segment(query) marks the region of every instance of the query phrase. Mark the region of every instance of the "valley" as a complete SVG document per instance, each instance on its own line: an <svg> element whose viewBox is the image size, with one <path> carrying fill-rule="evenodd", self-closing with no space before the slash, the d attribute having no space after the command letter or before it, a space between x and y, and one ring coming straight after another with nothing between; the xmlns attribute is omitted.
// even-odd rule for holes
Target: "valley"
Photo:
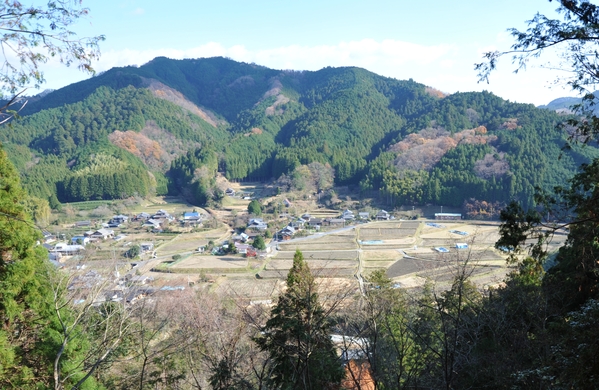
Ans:
<svg viewBox="0 0 599 390"><path fill-rule="evenodd" d="M374 221L376 211L370 208L352 210L356 215L366 212L370 218L349 220L338 226L323 226L316 229L310 227L308 218L291 239L283 240L276 233L300 217L309 214L312 221L341 216L342 210L319 208L316 200L300 200L276 214L264 214L260 217L269 224L268 233L245 227L252 217L247 210L251 200L238 196L228 196L222 208L218 210L199 208L172 197L158 197L141 200L136 205L126 201L72 203L60 217L61 224L48 227L49 232L67 242L72 238L99 227L111 217L110 210L129 216L129 221L114 228L114 236L88 243L79 254L59 258L58 266L73 270L84 268L107 275L117 268L120 277L105 285L107 292L118 286L133 288L181 288L210 291L257 300L272 301L281 291L295 251L301 250L316 278L358 292L364 289L363 278L378 269L384 269L395 286L410 289L423 287L426 282L434 282L441 290L449 287L457 270L464 266L471 270L471 280L482 288L501 284L507 272L506 254L493 247L499 237L497 222L469 220L439 221L429 214L413 220L412 215L423 213L420 209L391 213L392 220ZM225 183L239 194L253 194L261 204L282 203L285 197L272 194L273 190L261 183ZM241 253L219 253L216 249L234 242L244 251L257 235L265 237L266 248L251 256ZM145 220L135 220L144 213L152 215L158 212L165 212L174 217L165 230L159 232L148 226ZM194 212L201 216L201 223L192 226L184 221L184 215ZM128 251L135 246L142 248L137 256L127 258ZM246 240L240 238L239 232L244 232L251 236ZM81 222L89 220L92 226L78 227ZM562 243L557 239L552 243L553 251ZM104 210L105 218L97 218L100 209ZM52 250L58 242L50 242L47 246ZM458 243L467 244L464 249L456 249Z"/></svg>

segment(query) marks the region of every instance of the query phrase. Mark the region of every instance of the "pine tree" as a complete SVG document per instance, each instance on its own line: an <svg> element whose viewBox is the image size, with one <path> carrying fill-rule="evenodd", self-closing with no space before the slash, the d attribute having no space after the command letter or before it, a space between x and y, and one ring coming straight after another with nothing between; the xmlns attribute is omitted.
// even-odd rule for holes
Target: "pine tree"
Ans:
<svg viewBox="0 0 599 390"><path fill-rule="evenodd" d="M299 249L295 254L292 267L287 277L287 291L279 297L277 304L271 311L271 317L262 330L262 334L255 339L260 349L269 353L271 361L270 389L326 389L338 386L343 377L343 370L329 334L330 321L318 299L314 278Z"/></svg>

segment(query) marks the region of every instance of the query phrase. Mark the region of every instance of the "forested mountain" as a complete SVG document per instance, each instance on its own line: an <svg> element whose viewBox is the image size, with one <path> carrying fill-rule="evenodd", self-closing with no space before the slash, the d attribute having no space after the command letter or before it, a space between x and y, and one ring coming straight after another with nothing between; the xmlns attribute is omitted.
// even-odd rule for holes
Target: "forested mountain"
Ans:
<svg viewBox="0 0 599 390"><path fill-rule="evenodd" d="M359 185L362 191L377 191L394 204L439 204L461 206L466 199L502 203L516 198L530 207L535 187L552 188L572 176L578 166L599 155L597 148L576 146L562 151L569 133L556 126L565 119L554 112L504 100L487 92L446 95L415 81L385 78L360 68L327 68L313 72L282 71L222 58L175 60L159 57L140 67L115 68L100 75L31 100L22 113L22 117L0 134L5 149L22 174L25 187L34 195L52 202L114 198L136 194L181 192L199 205L219 198L212 179L217 169L233 180L278 178L314 161L334 167L336 184Z"/></svg>

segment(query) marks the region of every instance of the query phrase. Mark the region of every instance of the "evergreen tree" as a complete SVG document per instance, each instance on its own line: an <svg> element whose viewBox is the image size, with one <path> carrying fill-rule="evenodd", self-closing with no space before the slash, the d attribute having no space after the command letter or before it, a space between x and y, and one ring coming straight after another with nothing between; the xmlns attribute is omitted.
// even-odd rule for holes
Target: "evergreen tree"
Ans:
<svg viewBox="0 0 599 390"><path fill-rule="evenodd" d="M262 209L260 204L257 200L253 200L249 203L248 208L248 212L251 214L258 216L262 214Z"/></svg>
<svg viewBox="0 0 599 390"><path fill-rule="evenodd" d="M301 252L297 250L294 256L293 265L287 277L287 291L279 297L277 304L271 311L271 317L262 330L262 334L255 339L260 349L269 353L271 366L270 389L326 389L338 386L343 377L343 370L329 335L330 321L318 299L314 278Z"/></svg>
<svg viewBox="0 0 599 390"><path fill-rule="evenodd" d="M262 236L257 236L254 240L252 246L257 249L262 250L266 249L266 245Z"/></svg>
<svg viewBox="0 0 599 390"><path fill-rule="evenodd" d="M65 361L54 363L60 348L60 327L52 299L53 291L48 276L58 271L46 260L47 252L35 242L39 235L25 210L24 204L27 200L27 196L21 188L16 170L8 160L4 151L0 149L0 318L2 325L0 332L0 388L37 389L72 385L83 377L82 368ZM88 352L85 336L81 342L73 343L63 351L64 355L75 361ZM64 319L70 315L68 308L64 307L60 310ZM94 381L91 379L85 383L85 388L94 388Z"/></svg>

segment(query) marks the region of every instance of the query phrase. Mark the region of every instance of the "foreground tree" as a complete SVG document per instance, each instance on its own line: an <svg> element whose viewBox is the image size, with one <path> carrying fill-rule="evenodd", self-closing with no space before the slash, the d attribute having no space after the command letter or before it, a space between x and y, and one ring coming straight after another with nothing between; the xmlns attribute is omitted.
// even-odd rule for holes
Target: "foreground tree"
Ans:
<svg viewBox="0 0 599 390"><path fill-rule="evenodd" d="M63 286L52 286L50 275L56 275L57 270L46 260L47 252L36 243L39 233L24 210L23 202L27 197L20 186L17 173L8 160L4 151L0 150L0 318L2 325L0 332L0 388L12 388L27 389L72 387L84 378L85 372L82 367L74 363L83 359L90 350L90 339L86 334L75 342L68 344L63 343L64 319L70 319L75 315L66 306L56 307L52 298L55 292ZM82 388L95 388L94 381L91 377ZM56 379L58 372L63 376ZM66 358L61 361L60 356Z"/></svg>
<svg viewBox="0 0 599 390"><path fill-rule="evenodd" d="M81 70L90 73L94 73L92 61L99 59L99 42L105 40L103 36L84 38L78 38L71 28L79 19L88 15L89 10L81 5L81 0L56 0L48 2L45 6L32 5L27 7L18 1L4 1L0 3L0 45L3 55L0 67L0 97L9 100L0 108L0 112L5 112L17 99L27 87L33 86L37 88L45 81L43 73L39 67L51 60L57 60L66 66L75 65ZM5 116L1 120L6 121L11 115Z"/></svg>
<svg viewBox="0 0 599 390"><path fill-rule="evenodd" d="M43 222L47 213L47 205L35 204L21 188L17 173L0 146L0 319L2 326L0 333L0 387L26 389L78 387L83 388L96 388L94 378L88 378L80 363L90 351L90 334L69 343L64 342L64 333L78 332L78 326L67 328L66 324L78 316L67 306L52 300L63 287L51 284L57 270L47 261L47 253L36 241L40 235L28 212L36 212L36 220ZM44 6L26 6L17 1L0 2L0 45L3 57L0 61L0 98L4 99L0 106L0 124L10 120L16 112L11 107L28 86L38 86L45 81L40 66L53 58L67 66L74 64L83 71L94 73L90 63L99 56L98 44L104 37L78 39L69 28L80 18L88 14L88 10L81 7L81 1L71 0L50 1Z"/></svg>
<svg viewBox="0 0 599 390"><path fill-rule="evenodd" d="M568 84L574 91L584 96L582 103L573 107L575 111L583 115L583 119L571 119L569 124L574 126L573 138L577 141L589 142L599 136L599 119L592 112L597 100L594 92L599 85L599 52L597 45L599 38L599 7L588 0L558 0L557 12L563 17L560 19L553 19L538 13L528 22L528 28L525 32L513 28L508 30L515 40L509 51L492 51L484 54L485 61L475 65L480 81L489 82L490 75L495 70L500 59L504 57L511 57L513 63L517 65L515 72L526 68L530 61L541 57L547 52L556 53L562 60L557 64L548 64L549 67L563 70L563 76L554 81Z"/></svg>
<svg viewBox="0 0 599 390"><path fill-rule="evenodd" d="M508 312L510 321L503 321L505 325L486 335L497 335L487 340L491 353L485 354L485 363L496 359L496 364L486 364L499 370L487 370L495 379L495 387L542 388L596 388L599 347L597 340L597 300L599 296L599 266L597 262L599 235L599 187L599 159L583 167L566 188L557 188L551 193L536 195L537 209L525 212L520 205L513 203L502 213L501 239L496 246L525 256L510 256L517 269L488 304L494 306L496 314ZM595 94L599 80L599 7L586 0L560 0L558 11L563 19L557 20L538 14L530 21L527 31L510 30L515 39L511 51L486 53L486 62L477 65L481 79L486 81L500 58L511 54L519 69L524 68L531 58L541 57L548 50L558 51L563 61L559 67L568 70L565 81L576 91L584 95L581 104L573 107L578 115L566 123L572 142L596 143L599 132L599 120L593 109L597 102ZM567 235L567 240L553 259L549 260L546 244L555 233Z"/></svg>
<svg viewBox="0 0 599 390"><path fill-rule="evenodd" d="M260 335L255 340L261 350L269 352L272 368L269 386L273 389L325 389L337 387L343 378L342 366L329 335L330 321L319 300L313 276L299 249L295 254L292 267L287 278L287 291L281 295Z"/></svg>

